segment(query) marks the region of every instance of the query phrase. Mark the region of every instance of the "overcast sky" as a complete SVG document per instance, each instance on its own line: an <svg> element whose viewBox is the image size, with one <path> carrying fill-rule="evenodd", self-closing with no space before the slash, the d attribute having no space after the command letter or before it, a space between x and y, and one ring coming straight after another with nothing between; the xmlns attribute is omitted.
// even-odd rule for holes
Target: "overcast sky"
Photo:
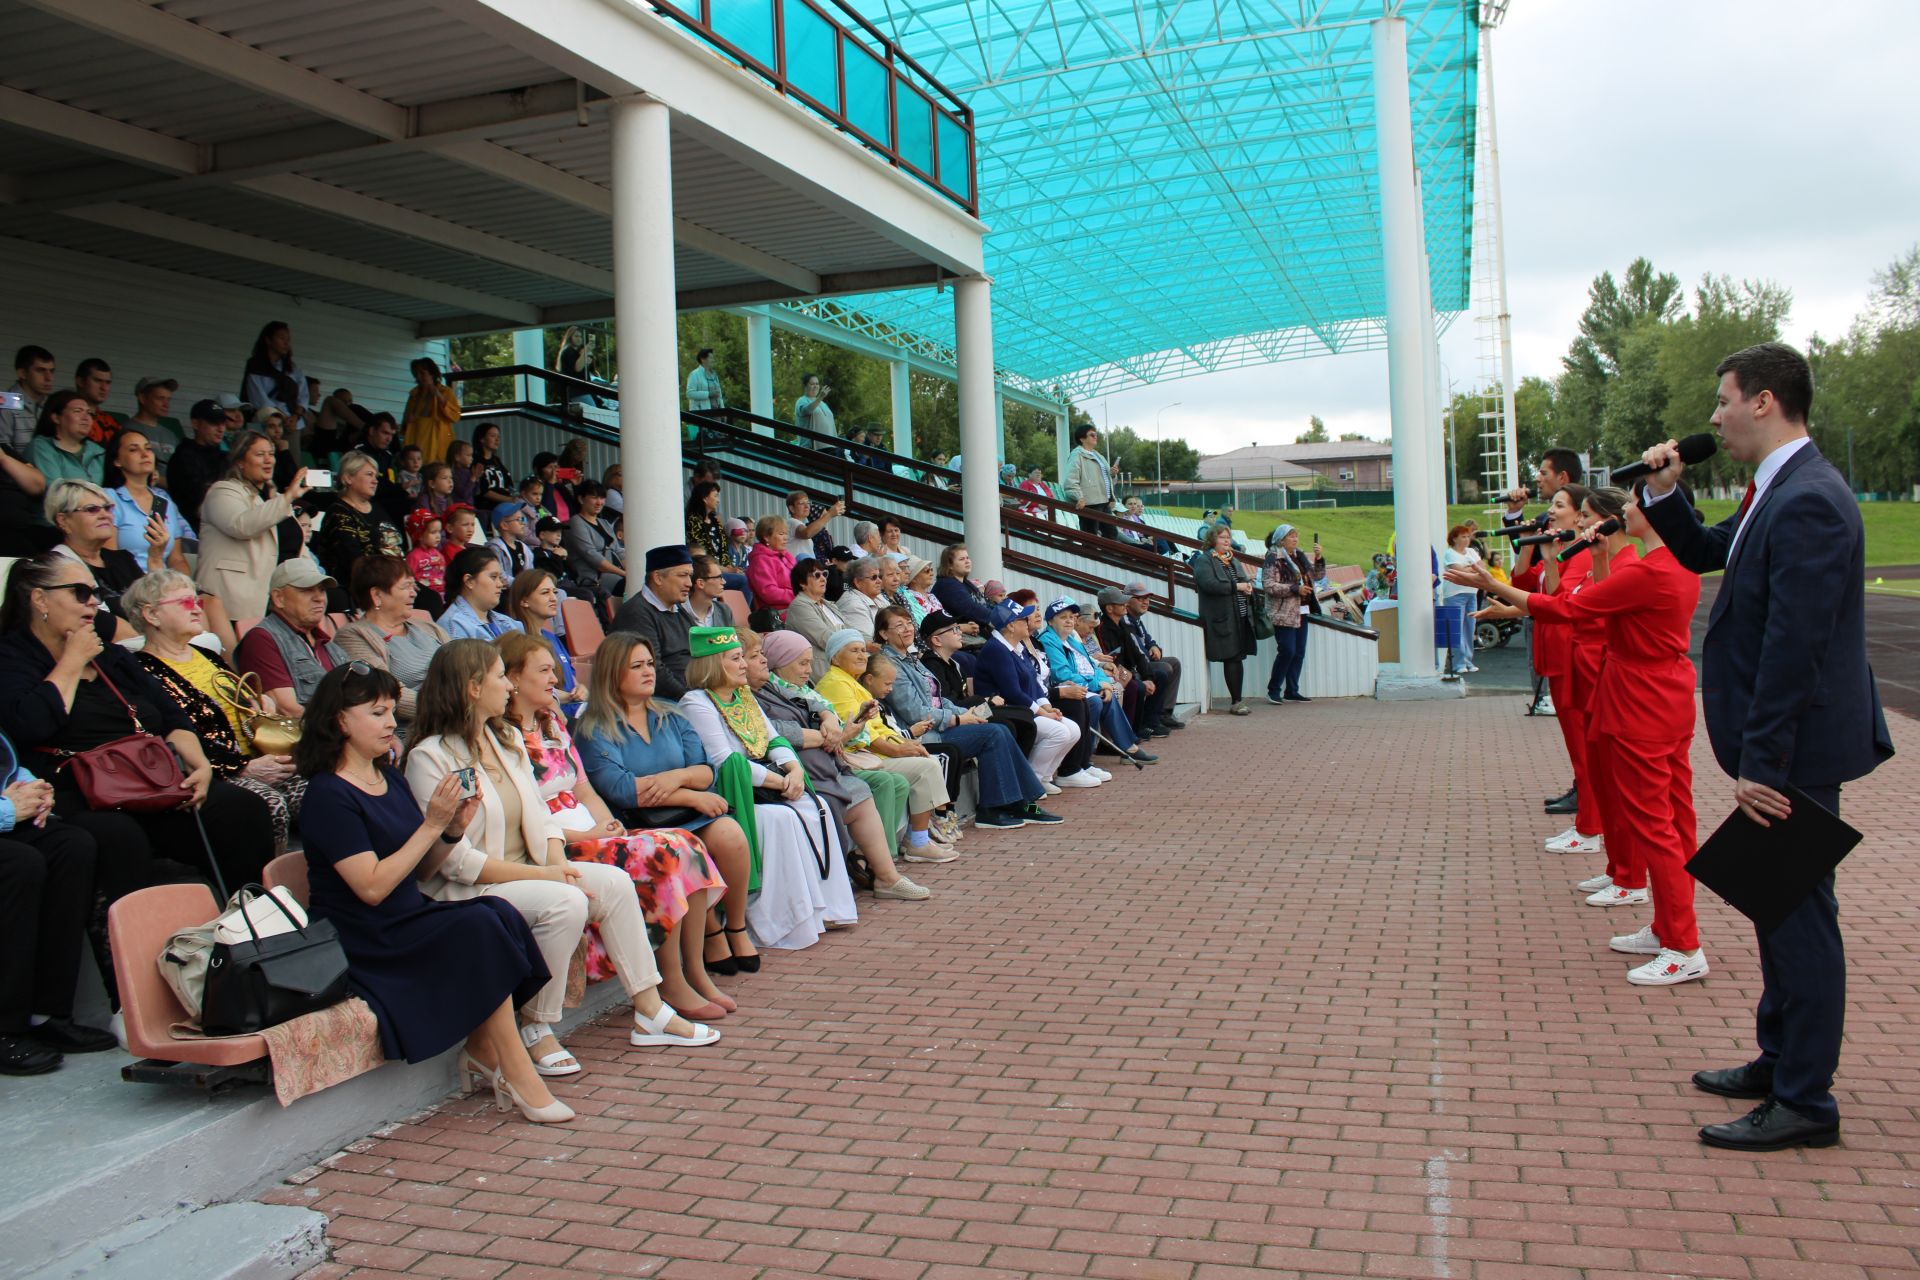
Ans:
<svg viewBox="0 0 1920 1280"><path fill-rule="evenodd" d="M1839 335L1865 303L1872 273L1920 242L1920 80L1912 66L1920 41L1920 4L1912 0L1847 0L1811 7L1798 0L1514 0L1494 50L1516 376L1556 376L1594 275L1644 256L1691 288L1705 272L1774 279L1794 294L1787 339ZM1289 443L1317 412L1335 434L1354 430L1382 440L1390 434L1383 353L1295 361L1164 383L1089 403L1094 420L1151 432L1162 405L1165 429L1211 454L1251 443ZM1463 314L1440 345L1447 371L1462 389L1477 382L1480 363L1472 314Z"/></svg>

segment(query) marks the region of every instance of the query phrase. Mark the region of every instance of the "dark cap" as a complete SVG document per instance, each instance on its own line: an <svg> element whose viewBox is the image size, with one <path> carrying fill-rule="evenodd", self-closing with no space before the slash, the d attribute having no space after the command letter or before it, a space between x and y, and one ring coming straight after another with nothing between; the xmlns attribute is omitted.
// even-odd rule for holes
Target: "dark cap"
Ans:
<svg viewBox="0 0 1920 1280"><path fill-rule="evenodd" d="M211 423L225 424L227 420L227 410L216 399L205 399L195 402L190 411L190 419Z"/></svg>

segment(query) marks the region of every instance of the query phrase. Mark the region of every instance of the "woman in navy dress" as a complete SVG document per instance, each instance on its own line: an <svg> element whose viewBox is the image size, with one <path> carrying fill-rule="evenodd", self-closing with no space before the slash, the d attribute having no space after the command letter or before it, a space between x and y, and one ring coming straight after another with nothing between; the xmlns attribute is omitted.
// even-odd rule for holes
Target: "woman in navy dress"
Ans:
<svg viewBox="0 0 1920 1280"><path fill-rule="evenodd" d="M387 1057L423 1061L464 1040L461 1078L493 1087L497 1105L541 1124L569 1121L576 1113L552 1097L521 1044L513 1011L551 978L527 925L511 904L484 898L442 904L423 896L414 877L432 870L460 843L479 801L463 796L457 773L448 777L431 795L424 818L406 782L387 762L394 745L398 684L390 673L356 661L330 670L308 705L294 763L309 785L301 816L313 916L333 922L349 960L349 989L372 1006Z"/></svg>

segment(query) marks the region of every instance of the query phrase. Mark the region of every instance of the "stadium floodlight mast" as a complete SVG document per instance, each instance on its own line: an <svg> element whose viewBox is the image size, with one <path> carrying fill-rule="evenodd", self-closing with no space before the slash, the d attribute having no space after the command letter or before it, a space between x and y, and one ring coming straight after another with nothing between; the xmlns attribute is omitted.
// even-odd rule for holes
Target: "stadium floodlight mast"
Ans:
<svg viewBox="0 0 1920 1280"><path fill-rule="evenodd" d="M1156 414L1156 489L1161 490L1161 501L1165 503L1165 496L1161 465L1161 442L1162 438L1161 417L1169 409L1180 406L1185 402L1174 402L1161 408Z"/></svg>

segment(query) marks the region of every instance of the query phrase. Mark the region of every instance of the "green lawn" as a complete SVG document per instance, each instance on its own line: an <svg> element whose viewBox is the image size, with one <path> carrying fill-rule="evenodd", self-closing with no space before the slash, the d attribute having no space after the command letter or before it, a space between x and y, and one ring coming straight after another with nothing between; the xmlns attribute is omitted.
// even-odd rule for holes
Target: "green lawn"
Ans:
<svg viewBox="0 0 1920 1280"><path fill-rule="evenodd" d="M1265 535L1283 519L1299 528L1304 545L1318 532L1330 563L1368 565L1374 552L1384 551L1393 532L1393 515L1391 507L1356 507L1284 512L1236 512L1234 526L1245 534L1251 547L1264 542ZM1869 567L1920 564L1920 503L1862 503L1860 507L1867 538L1867 562ZM1485 525L1489 522L1484 504L1450 506L1449 525L1471 518ZM1732 513L1735 504L1730 501L1704 501L1700 506L1710 521L1722 520ZM1197 528L1202 511L1189 508L1168 508L1170 514L1189 519L1193 527L1181 531L1191 535Z"/></svg>

